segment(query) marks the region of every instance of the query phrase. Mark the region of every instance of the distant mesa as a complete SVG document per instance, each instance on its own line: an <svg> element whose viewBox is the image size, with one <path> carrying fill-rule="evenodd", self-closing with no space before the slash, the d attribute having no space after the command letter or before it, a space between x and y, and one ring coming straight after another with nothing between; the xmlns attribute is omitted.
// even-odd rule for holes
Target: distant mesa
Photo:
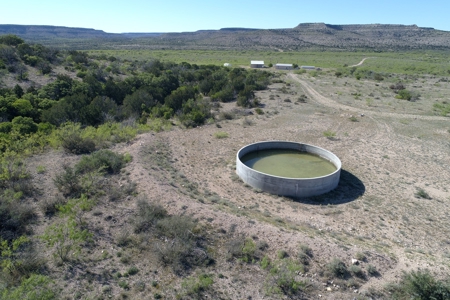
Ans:
<svg viewBox="0 0 450 300"><path fill-rule="evenodd" d="M228 28L221 28L220 31L253 31L260 30L262 29L247 28L235 27L232 27Z"/></svg>
<svg viewBox="0 0 450 300"><path fill-rule="evenodd" d="M101 30L82 28L73 28L60 26L10 25L0 25L0 35L7 34L15 34L27 41L55 47L81 50L86 49L122 49L129 48L138 49L209 50L253 50L276 51L375 51L442 50L446 51L450 50L450 32L421 27L413 25L377 24L361 24L339 25L320 23L302 23L293 28L277 29L262 29L235 27L222 28L218 30L200 30L193 32L171 32L167 33L147 32L108 33Z"/></svg>

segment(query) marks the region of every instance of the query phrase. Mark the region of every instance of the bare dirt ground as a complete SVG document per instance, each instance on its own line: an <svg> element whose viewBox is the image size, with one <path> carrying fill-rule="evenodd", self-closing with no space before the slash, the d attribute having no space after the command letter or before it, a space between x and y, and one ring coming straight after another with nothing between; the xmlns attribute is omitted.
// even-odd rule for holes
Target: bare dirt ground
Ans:
<svg viewBox="0 0 450 300"><path fill-rule="evenodd" d="M124 171L137 185L139 193L163 204L170 213L191 215L218 231L241 233L269 243L268 254L275 261L278 251L283 250L294 258L301 244L310 246L314 254L313 262L307 274L300 274L298 279L304 279L312 285L304 299L352 299L399 279L404 270L428 269L439 278L450 273L450 213L448 208L450 196L449 118L433 115L430 104L436 99L426 96L414 103L395 99L393 94L388 95L388 83L360 82L350 78L337 79L330 75L314 78L306 74L282 73L283 82L271 85L268 90L258 92L257 96L263 105L264 115L255 114L192 129L175 128L167 132L141 134L130 144L116 145L113 150L133 155L133 160ZM336 190L322 196L297 200L271 195L252 189L236 179L235 170L236 151L247 144L265 140L286 140L308 143L330 150L341 159L343 167L340 185ZM223 299L279 299L279 295L267 295L267 272L256 265L235 264L219 259L208 272L224 275L213 284ZM113 257L119 250L110 244L117 232L126 228L129 217L136 208L133 198L117 204L105 207L98 224L104 234L98 237L99 249L107 249ZM350 284L340 281L340 287L323 277L321 272L333 258L339 258L349 266L358 253L364 253L365 257L360 266L365 273L370 263L379 271L378 276L367 276ZM154 170L146 159L148 149L158 143L166 145L171 152L171 162L174 169L201 192L195 195L184 185ZM170 291L179 284L169 271L158 266L158 272L141 272L140 279L147 282L156 280L165 283L166 288L159 287L169 300L174 296ZM50 156L34 157L32 168L48 164L48 175L60 169L66 155L54 153ZM351 96L355 88L364 94L379 93L384 86L385 97L374 100L377 105L369 105ZM149 256L140 253L137 266L145 271ZM149 287L146 291L136 294L136 299L147 297L156 290ZM416 198L415 193L422 188L432 199ZM235 103L222 104L221 112L235 109ZM51 184L49 176L36 175L42 184ZM218 132L227 132L228 138L216 138ZM335 133L334 138L324 137L326 130ZM306 95L306 102L296 101L302 94ZM115 222L105 221L105 216L110 216ZM225 253L216 253L220 258Z"/></svg>

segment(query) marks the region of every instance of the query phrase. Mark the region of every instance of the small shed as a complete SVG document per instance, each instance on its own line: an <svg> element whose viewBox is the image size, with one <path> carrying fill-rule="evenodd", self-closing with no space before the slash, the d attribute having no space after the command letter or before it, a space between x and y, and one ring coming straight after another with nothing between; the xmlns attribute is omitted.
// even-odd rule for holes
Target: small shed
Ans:
<svg viewBox="0 0 450 300"><path fill-rule="evenodd" d="M314 70L315 68L315 66L301 66L301 69L307 69Z"/></svg>
<svg viewBox="0 0 450 300"><path fill-rule="evenodd" d="M293 68L293 64L289 64L277 63L275 66L276 69L283 70L292 70Z"/></svg>
<svg viewBox="0 0 450 300"><path fill-rule="evenodd" d="M251 68L263 68L264 66L264 61L251 61Z"/></svg>
<svg viewBox="0 0 450 300"><path fill-rule="evenodd" d="M231 64L229 63L224 63L224 67L231 67Z"/></svg>

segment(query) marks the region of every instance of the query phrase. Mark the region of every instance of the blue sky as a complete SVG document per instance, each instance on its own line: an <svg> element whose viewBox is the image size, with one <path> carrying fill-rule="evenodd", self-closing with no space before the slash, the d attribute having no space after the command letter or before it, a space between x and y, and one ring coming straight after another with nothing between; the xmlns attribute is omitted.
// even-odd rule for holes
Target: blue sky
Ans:
<svg viewBox="0 0 450 300"><path fill-rule="evenodd" d="M129 0L125 1L111 0L77 0L73 1L55 0L0 0L0 24L45 25L91 28L113 33L128 32L171 32L194 31L204 29L218 29L226 27L239 27L269 29L296 27L299 23L322 22L330 24L399 24L410 25L415 24L421 27L432 27L436 29L450 31L450 1L446 0L357 0L307 0L231 0L225 1L187 0Z"/></svg>

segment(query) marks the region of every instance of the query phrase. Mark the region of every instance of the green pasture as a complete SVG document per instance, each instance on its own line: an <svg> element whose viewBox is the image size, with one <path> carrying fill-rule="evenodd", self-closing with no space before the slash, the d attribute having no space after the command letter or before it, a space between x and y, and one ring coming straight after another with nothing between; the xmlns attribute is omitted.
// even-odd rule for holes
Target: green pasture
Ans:
<svg viewBox="0 0 450 300"><path fill-rule="evenodd" d="M207 64L222 65L225 63L230 63L234 66L249 66L251 60L263 60L266 65L280 63L290 63L300 65L309 65L322 68L337 68L355 65L360 62L363 58L369 57L361 67L380 73L415 74L426 74L446 76L450 76L450 53L443 51L401 52L385 52L381 53L369 52L334 52L330 51L316 52L288 52L266 51L244 50L240 51L234 50L225 51L215 50L88 50L88 55L98 56L102 55L113 56L122 60L139 61L158 59L162 61L169 61L177 63L186 62L193 64L203 65Z"/></svg>

